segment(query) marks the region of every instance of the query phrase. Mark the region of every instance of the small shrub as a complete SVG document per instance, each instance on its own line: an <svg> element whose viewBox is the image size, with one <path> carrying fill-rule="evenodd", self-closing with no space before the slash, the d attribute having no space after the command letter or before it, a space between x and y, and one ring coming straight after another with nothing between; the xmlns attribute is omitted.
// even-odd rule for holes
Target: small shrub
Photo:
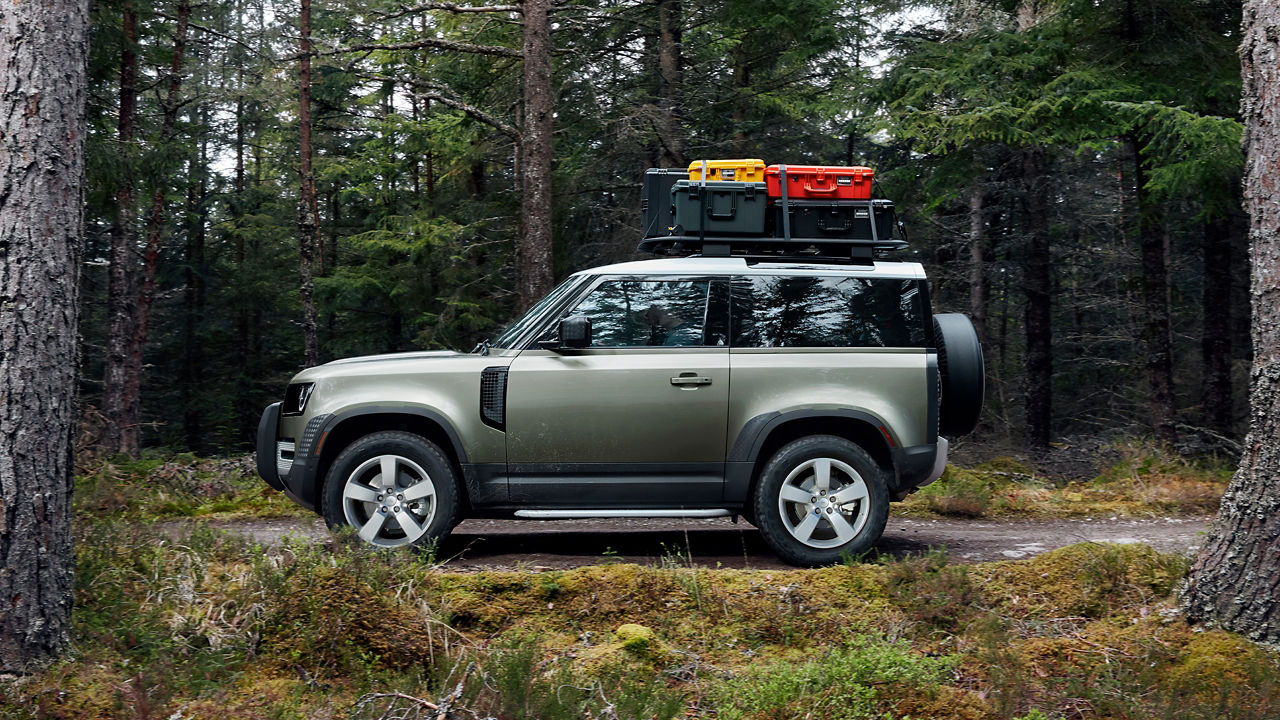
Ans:
<svg viewBox="0 0 1280 720"><path fill-rule="evenodd" d="M975 606L981 595L971 580L968 566L949 563L945 549L938 548L923 554L892 562L887 565L886 587L890 596L910 619L929 628L953 633L963 628L977 613Z"/></svg>
<svg viewBox="0 0 1280 720"><path fill-rule="evenodd" d="M933 483L921 489L917 496L927 509L939 514L973 518L985 516L992 507L993 493L989 478L980 473L948 465L942 476Z"/></svg>
<svg viewBox="0 0 1280 720"><path fill-rule="evenodd" d="M880 706L894 697L879 690L884 686L922 690L936 689L956 662L953 657L932 657L916 654L906 643L892 642L876 637L860 637L822 654L816 659L804 661L779 660L752 665L713 686L709 693L721 720L815 717L870 718L880 715Z"/></svg>

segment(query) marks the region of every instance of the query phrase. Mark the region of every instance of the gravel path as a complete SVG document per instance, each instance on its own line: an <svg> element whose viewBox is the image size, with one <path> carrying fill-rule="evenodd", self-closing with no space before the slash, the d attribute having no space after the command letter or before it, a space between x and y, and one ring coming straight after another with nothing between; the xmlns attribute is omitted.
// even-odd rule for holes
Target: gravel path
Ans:
<svg viewBox="0 0 1280 720"><path fill-rule="evenodd" d="M440 550L440 558L449 558L448 568L459 571L489 569L534 570L561 569L616 561L656 564L666 561L710 567L770 569L787 567L773 556L754 527L742 520L735 524L726 518L686 520L654 519L598 519L543 521L517 520L468 520L461 523ZM977 562L1025 557L1078 542L1145 543L1161 551L1191 554L1198 548L1211 517L1172 518L998 519L973 520L900 518L891 516L882 540L876 545L878 552L900 556L943 546L956 561ZM322 542L329 536L320 519L291 518L270 520L210 521L210 526L248 535L265 545L279 544L286 535Z"/></svg>

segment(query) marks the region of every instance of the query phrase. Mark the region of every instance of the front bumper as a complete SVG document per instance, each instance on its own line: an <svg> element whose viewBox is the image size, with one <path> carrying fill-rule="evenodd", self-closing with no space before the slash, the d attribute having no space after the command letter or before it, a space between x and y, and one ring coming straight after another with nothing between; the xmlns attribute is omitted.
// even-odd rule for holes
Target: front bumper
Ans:
<svg viewBox="0 0 1280 720"><path fill-rule="evenodd" d="M317 479L321 457L316 451L322 427L332 416L327 414L313 417L304 428L300 438L285 438L279 437L281 403L274 403L265 409L259 424L256 448L256 464L259 475L272 487L283 492L300 505L314 511L318 508Z"/></svg>
<svg viewBox="0 0 1280 720"><path fill-rule="evenodd" d="M274 489L284 491L286 487L281 477L281 468L278 462L277 433L279 422L281 402L277 402L270 405L265 409L260 420L256 437L256 462L258 474ZM287 475L286 467L283 474Z"/></svg>

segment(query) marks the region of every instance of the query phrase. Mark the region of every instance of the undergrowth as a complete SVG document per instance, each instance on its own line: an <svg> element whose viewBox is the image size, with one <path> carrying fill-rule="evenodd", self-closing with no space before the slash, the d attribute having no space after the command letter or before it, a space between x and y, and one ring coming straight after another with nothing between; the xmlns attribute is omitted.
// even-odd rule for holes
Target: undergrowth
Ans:
<svg viewBox="0 0 1280 720"><path fill-rule="evenodd" d="M894 508L896 514L934 515L964 517L1040 517L1209 515L1215 512L1235 466L1220 458L1189 460L1144 441L1126 441L1109 446L1101 471L1089 481L1069 481L1038 471L1033 464L1009 457L999 457L967 468L949 464L941 477Z"/></svg>
<svg viewBox="0 0 1280 720"><path fill-rule="evenodd" d="M73 502L77 514L96 517L109 515L137 520L161 520L198 517L219 518L255 518L301 516L310 514L258 478L251 456L229 459L202 459L188 453L173 454L160 451L149 451L140 458L119 457L98 461L77 473Z"/></svg>
<svg viewBox="0 0 1280 720"><path fill-rule="evenodd" d="M244 465L154 457L134 465L104 465L82 477L76 504L76 597L70 653L51 668L0 684L0 718L126 719L131 720L389 718L604 719L927 718L941 720L1209 719L1261 720L1280 716L1280 659L1229 633L1189 627L1173 600L1187 561L1137 545L1078 544L1026 559L973 565L953 564L943 551L812 570L723 570L696 567L680 549L668 549L656 567L619 563L547 572L453 572L430 552L386 552L369 547L347 532L322 545L290 541L266 547L201 524L154 521L200 514L246 478ZM1149 489L1168 468L1135 455L1131 468ZM1018 466L1003 460L973 472L1019 473ZM1128 471L1116 470L1101 486L1123 483ZM249 515L270 508L254 501L241 506ZM166 502L186 503L187 515L167 509Z"/></svg>
<svg viewBox="0 0 1280 720"><path fill-rule="evenodd" d="M174 535L147 524L105 517L78 523L76 600L72 649L67 659L39 673L0 685L0 718L355 718L636 718L929 718L961 720L1100 718L1182 720L1276 717L1280 710L1280 660L1230 633L1192 629L1181 618L1172 597L1186 561L1139 546L1080 544L1022 560L970 565L952 564L943 553L812 570L748 571L686 568L677 554L658 566L615 564L544 573L510 572L454 573L427 554L378 551L341 536L328 547L298 543L261 548L239 536L197 526Z"/></svg>

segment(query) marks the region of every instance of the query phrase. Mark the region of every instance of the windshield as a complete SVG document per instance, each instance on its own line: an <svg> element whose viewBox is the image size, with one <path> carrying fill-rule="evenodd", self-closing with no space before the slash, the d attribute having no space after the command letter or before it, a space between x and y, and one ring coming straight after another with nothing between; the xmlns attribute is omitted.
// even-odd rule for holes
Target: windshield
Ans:
<svg viewBox="0 0 1280 720"><path fill-rule="evenodd" d="M573 289L579 285L581 278L575 276L569 278L542 299L509 326L493 340L492 347L509 348L536 323L546 309L557 303L569 294Z"/></svg>

